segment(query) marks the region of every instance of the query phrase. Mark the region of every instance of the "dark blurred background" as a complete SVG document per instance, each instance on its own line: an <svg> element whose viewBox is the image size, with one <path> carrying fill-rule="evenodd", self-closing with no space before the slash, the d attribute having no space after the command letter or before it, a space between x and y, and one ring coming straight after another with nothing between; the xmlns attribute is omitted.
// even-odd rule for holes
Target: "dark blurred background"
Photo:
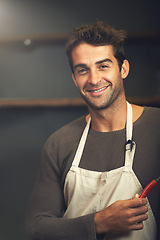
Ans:
<svg viewBox="0 0 160 240"><path fill-rule="evenodd" d="M126 96L131 102L139 104L160 107L160 26L159 1L151 0L153 1L138 0L130 1L126 0L98 1L80 0L82 1L68 0L0 0L0 193L0 240L27 240L25 228L25 219L28 202L33 188L40 160L42 147L49 135L57 129L67 123L79 117L87 112L87 108L80 100L79 94L71 79L71 74L65 51L65 47L64 43L68 32L73 28L79 25L93 22L97 20L101 20L119 29L125 29L128 33L128 39L125 46L126 55L131 65L129 77L125 80Z"/></svg>

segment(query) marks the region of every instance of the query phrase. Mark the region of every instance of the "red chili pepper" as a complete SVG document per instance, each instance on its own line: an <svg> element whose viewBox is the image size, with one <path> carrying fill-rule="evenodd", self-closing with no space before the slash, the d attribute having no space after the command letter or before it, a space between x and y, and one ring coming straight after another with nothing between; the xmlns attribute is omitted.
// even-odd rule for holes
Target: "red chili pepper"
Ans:
<svg viewBox="0 0 160 240"><path fill-rule="evenodd" d="M153 180L145 187L140 196L140 198L145 198L154 187L158 185L158 181L160 180L160 177L156 178L158 179Z"/></svg>

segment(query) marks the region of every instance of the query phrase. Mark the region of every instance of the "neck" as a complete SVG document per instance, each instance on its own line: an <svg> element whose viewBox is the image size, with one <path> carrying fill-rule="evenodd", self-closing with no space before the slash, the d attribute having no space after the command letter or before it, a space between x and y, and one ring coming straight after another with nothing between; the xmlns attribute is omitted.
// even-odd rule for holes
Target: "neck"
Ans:
<svg viewBox="0 0 160 240"><path fill-rule="evenodd" d="M101 111L93 110L94 109L89 109L90 113L90 115L87 115L86 120L87 122L90 116L91 116L92 122L91 124L93 129L96 131L102 132L106 132L117 131L125 128L126 124L127 114L127 106L126 99L125 99L118 104L113 104L113 106L108 107L108 108ZM142 114L144 109L145 108L140 106L132 104L133 116L133 122L135 122Z"/></svg>
<svg viewBox="0 0 160 240"><path fill-rule="evenodd" d="M122 99L124 100L118 103L113 102L111 106L110 106L105 109L101 110L97 110L89 108L89 110L92 121L91 125L94 130L102 132L108 132L120 130L125 128L127 116L127 106L126 99Z"/></svg>

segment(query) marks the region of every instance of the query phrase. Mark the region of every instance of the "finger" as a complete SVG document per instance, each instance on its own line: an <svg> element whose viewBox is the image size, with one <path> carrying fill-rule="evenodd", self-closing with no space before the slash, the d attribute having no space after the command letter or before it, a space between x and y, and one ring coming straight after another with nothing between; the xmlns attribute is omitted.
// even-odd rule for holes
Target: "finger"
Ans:
<svg viewBox="0 0 160 240"><path fill-rule="evenodd" d="M138 230L142 230L144 227L143 222L139 222L139 223L134 224L129 227L129 231Z"/></svg>
<svg viewBox="0 0 160 240"><path fill-rule="evenodd" d="M131 214L132 216L136 216L144 214L148 212L148 208L145 204L145 206L138 207L136 208L132 208L131 210Z"/></svg>
<svg viewBox="0 0 160 240"><path fill-rule="evenodd" d="M135 197L134 195L133 199L138 198L139 198L139 194L135 194Z"/></svg>
<svg viewBox="0 0 160 240"><path fill-rule="evenodd" d="M143 215L136 216L130 219L129 222L130 225L133 225L141 223L144 221L146 221L148 219L148 215L147 214L143 214Z"/></svg>
<svg viewBox="0 0 160 240"><path fill-rule="evenodd" d="M131 199L129 204L131 205L128 207L132 208L135 208L143 206L147 204L147 199L145 198L135 198Z"/></svg>

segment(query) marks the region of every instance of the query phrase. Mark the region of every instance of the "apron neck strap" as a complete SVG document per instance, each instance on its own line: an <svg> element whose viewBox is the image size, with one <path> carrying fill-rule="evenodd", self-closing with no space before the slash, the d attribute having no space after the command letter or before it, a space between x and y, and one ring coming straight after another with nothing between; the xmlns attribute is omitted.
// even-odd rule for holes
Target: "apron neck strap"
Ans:
<svg viewBox="0 0 160 240"><path fill-rule="evenodd" d="M133 116L132 112L132 108L131 103L130 105L127 101L127 113L126 130L126 136L125 153L125 166L129 168L132 168L134 156L136 145L134 141L132 139L133 125L132 114Z"/></svg>
<svg viewBox="0 0 160 240"><path fill-rule="evenodd" d="M133 129L132 114L132 108L131 103L130 105L127 101L127 114L126 129L126 141L132 140L132 133Z"/></svg>
<svg viewBox="0 0 160 240"><path fill-rule="evenodd" d="M91 117L90 117L85 128L80 141L78 148L75 155L74 159L72 163L72 165L78 167L79 163L80 162L83 151L86 141L88 133L90 127Z"/></svg>

